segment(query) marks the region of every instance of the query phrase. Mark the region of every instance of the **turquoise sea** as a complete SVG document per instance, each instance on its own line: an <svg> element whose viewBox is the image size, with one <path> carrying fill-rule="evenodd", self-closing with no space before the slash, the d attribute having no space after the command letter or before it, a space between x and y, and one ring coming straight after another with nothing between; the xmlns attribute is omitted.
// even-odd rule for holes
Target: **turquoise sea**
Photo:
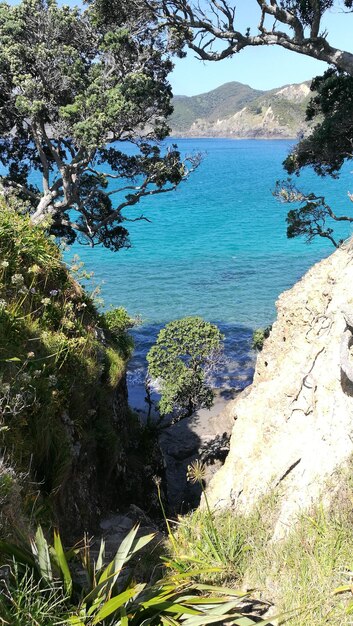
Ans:
<svg viewBox="0 0 353 626"><path fill-rule="evenodd" d="M214 385L240 387L251 381L254 357L250 348L253 329L271 324L275 316L275 301L280 293L294 284L312 264L333 251L331 244L323 240L307 245L303 240L287 240L285 218L288 207L279 203L271 194L277 179L286 178L281 164L294 142L277 140L177 139L177 143L183 153L201 150L205 156L198 170L175 192L146 200L140 207L152 222L130 223L132 248L115 253L102 248L91 250L80 246L75 248L88 269L95 271L95 280L101 284L105 306L125 306L131 315L141 315L142 325L134 330L136 349L130 368L130 385L144 378L145 355L160 327L168 321L187 315L198 315L218 324L226 335L226 362L215 377ZM339 180L321 179L309 170L301 175L298 181L304 190L325 194L337 212L344 213L350 203L346 191L353 188L350 169L347 165ZM341 231L344 236L351 234L349 225Z"/></svg>

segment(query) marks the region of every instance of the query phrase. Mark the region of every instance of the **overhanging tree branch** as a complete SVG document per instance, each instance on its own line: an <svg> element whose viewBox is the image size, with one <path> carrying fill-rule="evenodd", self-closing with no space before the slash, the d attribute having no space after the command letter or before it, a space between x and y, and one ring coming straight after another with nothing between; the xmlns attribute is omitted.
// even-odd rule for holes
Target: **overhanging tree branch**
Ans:
<svg viewBox="0 0 353 626"><path fill-rule="evenodd" d="M307 0L306 4L293 0L276 1L254 0L260 10L258 33L251 36L249 31L243 33L236 27L236 3L208 0L201 8L199 3L190 3L186 0L157 0L149 5L158 10L161 19L168 28L186 31L185 42L202 60L217 61L232 56L247 47L277 45L289 50L326 62L353 75L353 54L330 45L326 38L326 33L320 33L322 15L335 4L334 0ZM201 43L206 33L212 37L207 44ZM267 17L273 21L268 28L264 25ZM352 9L352 2L348 0L344 3L348 9ZM278 24L287 27L285 31L278 29ZM219 49L213 47L215 40L219 42Z"/></svg>

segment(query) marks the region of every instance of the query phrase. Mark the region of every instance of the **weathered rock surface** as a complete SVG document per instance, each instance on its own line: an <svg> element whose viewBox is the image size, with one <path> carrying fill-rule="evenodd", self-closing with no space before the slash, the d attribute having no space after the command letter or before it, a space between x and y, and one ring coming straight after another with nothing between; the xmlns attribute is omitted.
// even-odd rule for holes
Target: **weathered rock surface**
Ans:
<svg viewBox="0 0 353 626"><path fill-rule="evenodd" d="M314 266L292 289L282 294L277 303L278 317L258 359L253 384L228 405L235 421L233 428L229 455L225 463L212 480L208 492L213 507L229 507L246 512L270 490L277 490L280 498L279 511L275 532L277 538L284 535L300 510L306 509L320 497L330 477L353 454L353 383L349 378L352 336L350 330L350 316L353 311L353 245L352 240L332 255ZM331 496L326 489L325 498Z"/></svg>

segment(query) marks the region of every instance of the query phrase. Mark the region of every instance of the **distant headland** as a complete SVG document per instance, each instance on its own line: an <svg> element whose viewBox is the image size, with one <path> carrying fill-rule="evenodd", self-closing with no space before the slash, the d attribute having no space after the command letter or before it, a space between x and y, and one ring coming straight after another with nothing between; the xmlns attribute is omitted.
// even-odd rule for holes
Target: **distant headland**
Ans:
<svg viewBox="0 0 353 626"><path fill-rule="evenodd" d="M306 108L312 94L310 90L310 81L304 83L287 85L280 88L267 91L260 91L238 82L229 82L209 92L190 97L179 95L174 96L173 101L174 111L169 122L174 136L193 137L208 137L273 139L280 138L295 138L309 132L309 124L305 119Z"/></svg>

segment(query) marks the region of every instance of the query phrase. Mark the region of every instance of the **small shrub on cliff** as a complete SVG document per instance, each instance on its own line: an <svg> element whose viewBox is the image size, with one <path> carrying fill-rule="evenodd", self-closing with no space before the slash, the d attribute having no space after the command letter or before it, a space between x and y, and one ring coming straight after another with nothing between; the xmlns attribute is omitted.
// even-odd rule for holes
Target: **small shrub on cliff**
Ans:
<svg viewBox="0 0 353 626"><path fill-rule="evenodd" d="M258 352L262 351L265 339L267 339L269 336L273 326L269 326L264 329L260 328L256 329L253 333L252 342L252 348Z"/></svg>
<svg viewBox="0 0 353 626"><path fill-rule="evenodd" d="M161 398L159 408L161 415L172 413L175 409L179 417L186 417L192 415L197 408L209 408L213 405L214 393L207 383L207 372L214 367L222 348L223 335L215 325L205 321L199 317L188 317L168 323L159 333L156 343L150 350L147 356L149 376L160 382Z"/></svg>

